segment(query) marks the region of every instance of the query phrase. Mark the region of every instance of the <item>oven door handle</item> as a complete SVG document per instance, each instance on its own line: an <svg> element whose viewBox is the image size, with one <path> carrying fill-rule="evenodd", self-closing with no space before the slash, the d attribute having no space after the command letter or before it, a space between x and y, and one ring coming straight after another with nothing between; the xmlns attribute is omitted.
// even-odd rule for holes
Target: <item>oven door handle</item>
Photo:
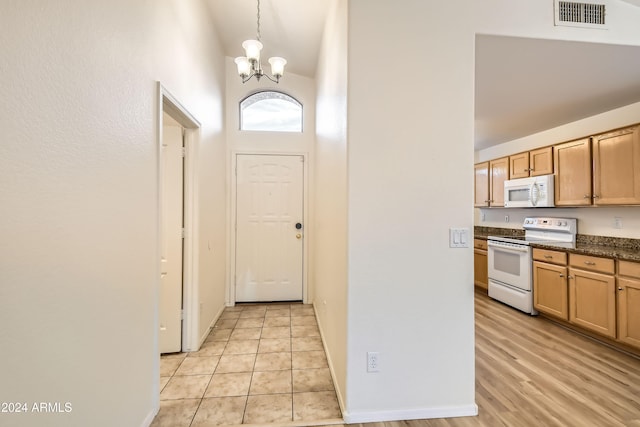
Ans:
<svg viewBox="0 0 640 427"><path fill-rule="evenodd" d="M498 243L495 243L491 241L488 241L488 246L491 247L496 250L500 250L506 252L514 252L527 253L529 249L529 246L525 245L509 246L505 246Z"/></svg>

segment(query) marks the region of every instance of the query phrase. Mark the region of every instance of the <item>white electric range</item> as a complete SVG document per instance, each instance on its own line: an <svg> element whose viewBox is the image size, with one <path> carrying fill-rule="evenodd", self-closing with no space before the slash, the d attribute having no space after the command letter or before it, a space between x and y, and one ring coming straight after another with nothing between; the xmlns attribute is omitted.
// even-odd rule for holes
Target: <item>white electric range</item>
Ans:
<svg viewBox="0 0 640 427"><path fill-rule="evenodd" d="M488 293L490 297L505 303L526 313L534 315L538 314L533 306L532 271L532 258L531 243L538 243L560 247L574 247L577 233L577 220L572 218L529 217L524 220L523 227L525 231L525 236L488 236L488 276L489 280Z"/></svg>

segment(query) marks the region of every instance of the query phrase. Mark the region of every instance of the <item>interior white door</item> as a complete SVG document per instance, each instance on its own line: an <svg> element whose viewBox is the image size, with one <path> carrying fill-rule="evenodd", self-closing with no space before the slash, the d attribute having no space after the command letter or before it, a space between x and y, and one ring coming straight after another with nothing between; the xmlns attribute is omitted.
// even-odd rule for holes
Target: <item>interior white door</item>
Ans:
<svg viewBox="0 0 640 427"><path fill-rule="evenodd" d="M181 352L182 330L182 321L181 317L183 284L183 240L182 236L183 220L183 135L181 126L164 126L163 128L163 144L162 148L163 164L161 190L162 209L161 218L161 283L159 317L160 330L159 335L159 347L161 353Z"/></svg>
<svg viewBox="0 0 640 427"><path fill-rule="evenodd" d="M292 155L236 155L236 245L235 290L236 302L271 301L287 301L302 300L303 276L303 247L304 235L303 212L304 164L302 156Z"/></svg>

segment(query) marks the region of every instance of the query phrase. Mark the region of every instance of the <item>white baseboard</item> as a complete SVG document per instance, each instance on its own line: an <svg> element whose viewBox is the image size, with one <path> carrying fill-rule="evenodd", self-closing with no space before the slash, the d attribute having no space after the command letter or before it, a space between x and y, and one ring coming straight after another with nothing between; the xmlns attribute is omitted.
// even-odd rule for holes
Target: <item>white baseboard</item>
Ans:
<svg viewBox="0 0 640 427"><path fill-rule="evenodd" d="M328 351L321 324L318 321L318 326L323 347L326 356L330 371L330 373L335 390L341 412L343 415L345 412L345 406L343 397L341 391L337 385L336 377L330 353ZM316 305L313 302L314 313L317 321L319 318Z"/></svg>
<svg viewBox="0 0 640 427"><path fill-rule="evenodd" d="M223 313L225 308L224 304L223 306L219 311L214 317L203 336L200 337L199 341L198 350L200 349L203 344L213 328Z"/></svg>
<svg viewBox="0 0 640 427"><path fill-rule="evenodd" d="M477 416L478 412L478 408L476 404L471 405L436 408L430 408L407 410L400 410L382 411L343 413L343 417L346 424L363 423L397 421L423 419L446 418Z"/></svg>
<svg viewBox="0 0 640 427"><path fill-rule="evenodd" d="M149 427L158 413L159 411L159 404L154 404L154 406L149 414L146 416L141 425L141 427Z"/></svg>

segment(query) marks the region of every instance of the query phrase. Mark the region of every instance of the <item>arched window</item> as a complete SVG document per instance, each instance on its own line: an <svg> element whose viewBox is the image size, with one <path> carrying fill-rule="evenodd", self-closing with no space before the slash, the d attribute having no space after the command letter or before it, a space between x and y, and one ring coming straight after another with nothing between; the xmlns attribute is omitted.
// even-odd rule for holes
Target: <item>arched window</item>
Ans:
<svg viewBox="0 0 640 427"><path fill-rule="evenodd" d="M283 93L274 91L261 91L247 97L240 102L240 130L292 132L302 132L302 104L292 97Z"/></svg>

